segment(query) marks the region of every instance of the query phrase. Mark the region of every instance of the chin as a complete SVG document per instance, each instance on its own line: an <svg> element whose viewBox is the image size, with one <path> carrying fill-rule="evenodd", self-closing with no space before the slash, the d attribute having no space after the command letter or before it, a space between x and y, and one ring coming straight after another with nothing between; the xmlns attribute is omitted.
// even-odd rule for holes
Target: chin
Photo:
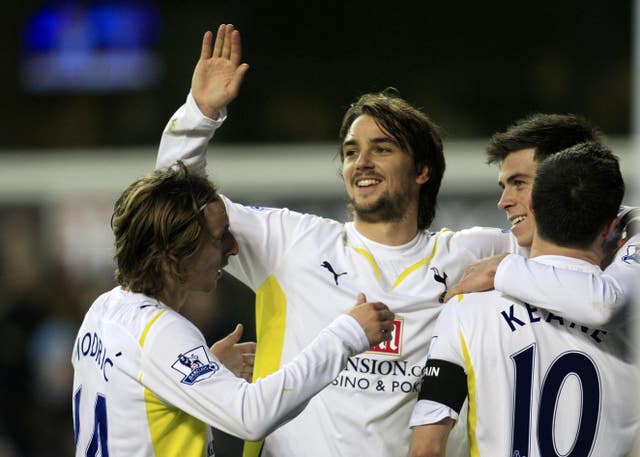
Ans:
<svg viewBox="0 0 640 457"><path fill-rule="evenodd" d="M531 248L532 243L532 239L533 237L528 235L526 236L522 235L518 236L516 235L517 242L520 247L529 249L530 248Z"/></svg>

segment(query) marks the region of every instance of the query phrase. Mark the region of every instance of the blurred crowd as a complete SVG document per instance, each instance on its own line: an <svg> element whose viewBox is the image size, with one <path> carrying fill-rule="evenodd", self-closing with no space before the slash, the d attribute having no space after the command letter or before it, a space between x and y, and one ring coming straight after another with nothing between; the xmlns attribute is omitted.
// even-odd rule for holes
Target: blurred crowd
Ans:
<svg viewBox="0 0 640 457"><path fill-rule="evenodd" d="M54 457L74 455L73 429L71 405L73 372L70 359L77 330L88 307L97 296L115 286L112 266L106 265L101 269L92 268L81 274L68 266L47 242L46 229L40 223L43 219L36 208L14 208L0 213L0 331L3 341L0 347L0 457ZM255 340L253 318L253 298L249 290L232 278L225 275L217 295L194 295L185 312L199 327L211 343L232 331L237 321L245 325L245 339ZM238 443L222 434L218 440L221 456L230 455L238 449ZM236 450L224 453L225 446ZM236 306L222 306L223 303Z"/></svg>

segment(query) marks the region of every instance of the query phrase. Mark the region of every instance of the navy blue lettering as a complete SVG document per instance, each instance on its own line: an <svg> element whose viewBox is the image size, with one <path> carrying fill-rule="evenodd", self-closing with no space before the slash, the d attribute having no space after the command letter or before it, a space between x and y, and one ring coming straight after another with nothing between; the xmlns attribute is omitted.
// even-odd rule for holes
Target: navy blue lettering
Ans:
<svg viewBox="0 0 640 457"><path fill-rule="evenodd" d="M513 322L517 323L521 327L525 325L525 322L522 321L514 316L514 305L512 304L509 309L509 315L504 311L501 312L502 315L513 333L516 329L516 328L513 324Z"/></svg>
<svg viewBox="0 0 640 457"><path fill-rule="evenodd" d="M560 325L564 325L564 319L561 317L554 314L550 312L547 317L546 322L550 322L553 320L557 320Z"/></svg>
<svg viewBox="0 0 640 457"><path fill-rule="evenodd" d="M103 375L104 380L108 383L109 379L108 372L114 365L113 361L109 358L107 348L103 344L99 336L95 332L93 333L86 332L81 339L79 337L77 344L78 358L79 360L81 354L84 357L90 357L96 364ZM119 352L115 356L119 356L123 353Z"/></svg>
<svg viewBox="0 0 640 457"><path fill-rule="evenodd" d="M95 356L97 352L98 344L99 339L96 333L94 331L92 340L90 356Z"/></svg>
<svg viewBox="0 0 640 457"><path fill-rule="evenodd" d="M594 330L592 334L590 335L592 339L593 339L597 342L601 344L602 340L599 335L603 335L607 334L607 331L603 330Z"/></svg>
<svg viewBox="0 0 640 457"><path fill-rule="evenodd" d="M97 348L95 357L95 361L99 364L101 365L100 360L102 353L102 342L99 338L97 341Z"/></svg>
<svg viewBox="0 0 640 457"><path fill-rule="evenodd" d="M525 306L527 310L529 317L529 319L530 323L534 323L540 321L542 317L537 317L533 314L539 310L537 308L525 303Z"/></svg>
<svg viewBox="0 0 640 457"><path fill-rule="evenodd" d="M85 356L88 354L91 346L91 336L88 332L83 336L82 341L82 355ZM86 346L85 344L86 341Z"/></svg>
<svg viewBox="0 0 640 457"><path fill-rule="evenodd" d="M113 362L110 360L112 359L107 358L105 361L104 367L102 371L103 371L103 376L105 381L108 382L109 380L108 376L107 378L107 373L106 366L108 365L111 367L113 367Z"/></svg>
<svg viewBox="0 0 640 457"><path fill-rule="evenodd" d="M418 377L422 376L422 366L419 365L409 366L406 360L397 361L389 360L380 360L363 357L352 357L348 359L345 371L351 371L368 374L381 375L406 376L408 372L411 375Z"/></svg>
<svg viewBox="0 0 640 457"><path fill-rule="evenodd" d="M352 357L354 358L349 358L347 361L346 370L349 371L357 371L357 367L359 362L359 358L357 357Z"/></svg>

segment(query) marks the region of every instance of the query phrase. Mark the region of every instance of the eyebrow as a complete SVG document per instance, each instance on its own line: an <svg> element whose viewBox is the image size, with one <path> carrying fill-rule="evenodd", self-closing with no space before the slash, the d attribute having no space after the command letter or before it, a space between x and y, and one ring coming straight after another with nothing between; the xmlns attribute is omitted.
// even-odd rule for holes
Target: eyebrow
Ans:
<svg viewBox="0 0 640 457"><path fill-rule="evenodd" d="M399 143L391 137L377 137L369 140L368 139L368 143L377 144L381 144L388 143L399 147ZM351 139L343 142L342 147L353 146L357 145L359 143L356 139Z"/></svg>
<svg viewBox="0 0 640 457"><path fill-rule="evenodd" d="M513 174L508 176L505 181L508 183L510 183L517 179L526 178L531 179L531 175L524 173L515 173ZM498 185L502 188L504 188L503 180L498 180Z"/></svg>

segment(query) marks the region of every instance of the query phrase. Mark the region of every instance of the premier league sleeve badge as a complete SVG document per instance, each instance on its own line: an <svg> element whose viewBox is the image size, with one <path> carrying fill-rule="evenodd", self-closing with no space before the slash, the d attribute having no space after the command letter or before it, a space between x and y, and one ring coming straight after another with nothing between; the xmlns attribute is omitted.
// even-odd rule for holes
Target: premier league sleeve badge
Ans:
<svg viewBox="0 0 640 457"><path fill-rule="evenodd" d="M626 248L628 249L627 250L626 255L623 256L622 259L625 263L627 263L631 264L632 262L637 264L640 263L640 245L631 245Z"/></svg>
<svg viewBox="0 0 640 457"><path fill-rule="evenodd" d="M207 379L217 372L220 368L218 364L210 360L208 348L200 346L185 352L179 354L176 361L172 364L172 368L180 373L184 376L181 382L188 385L192 385L200 381Z"/></svg>

